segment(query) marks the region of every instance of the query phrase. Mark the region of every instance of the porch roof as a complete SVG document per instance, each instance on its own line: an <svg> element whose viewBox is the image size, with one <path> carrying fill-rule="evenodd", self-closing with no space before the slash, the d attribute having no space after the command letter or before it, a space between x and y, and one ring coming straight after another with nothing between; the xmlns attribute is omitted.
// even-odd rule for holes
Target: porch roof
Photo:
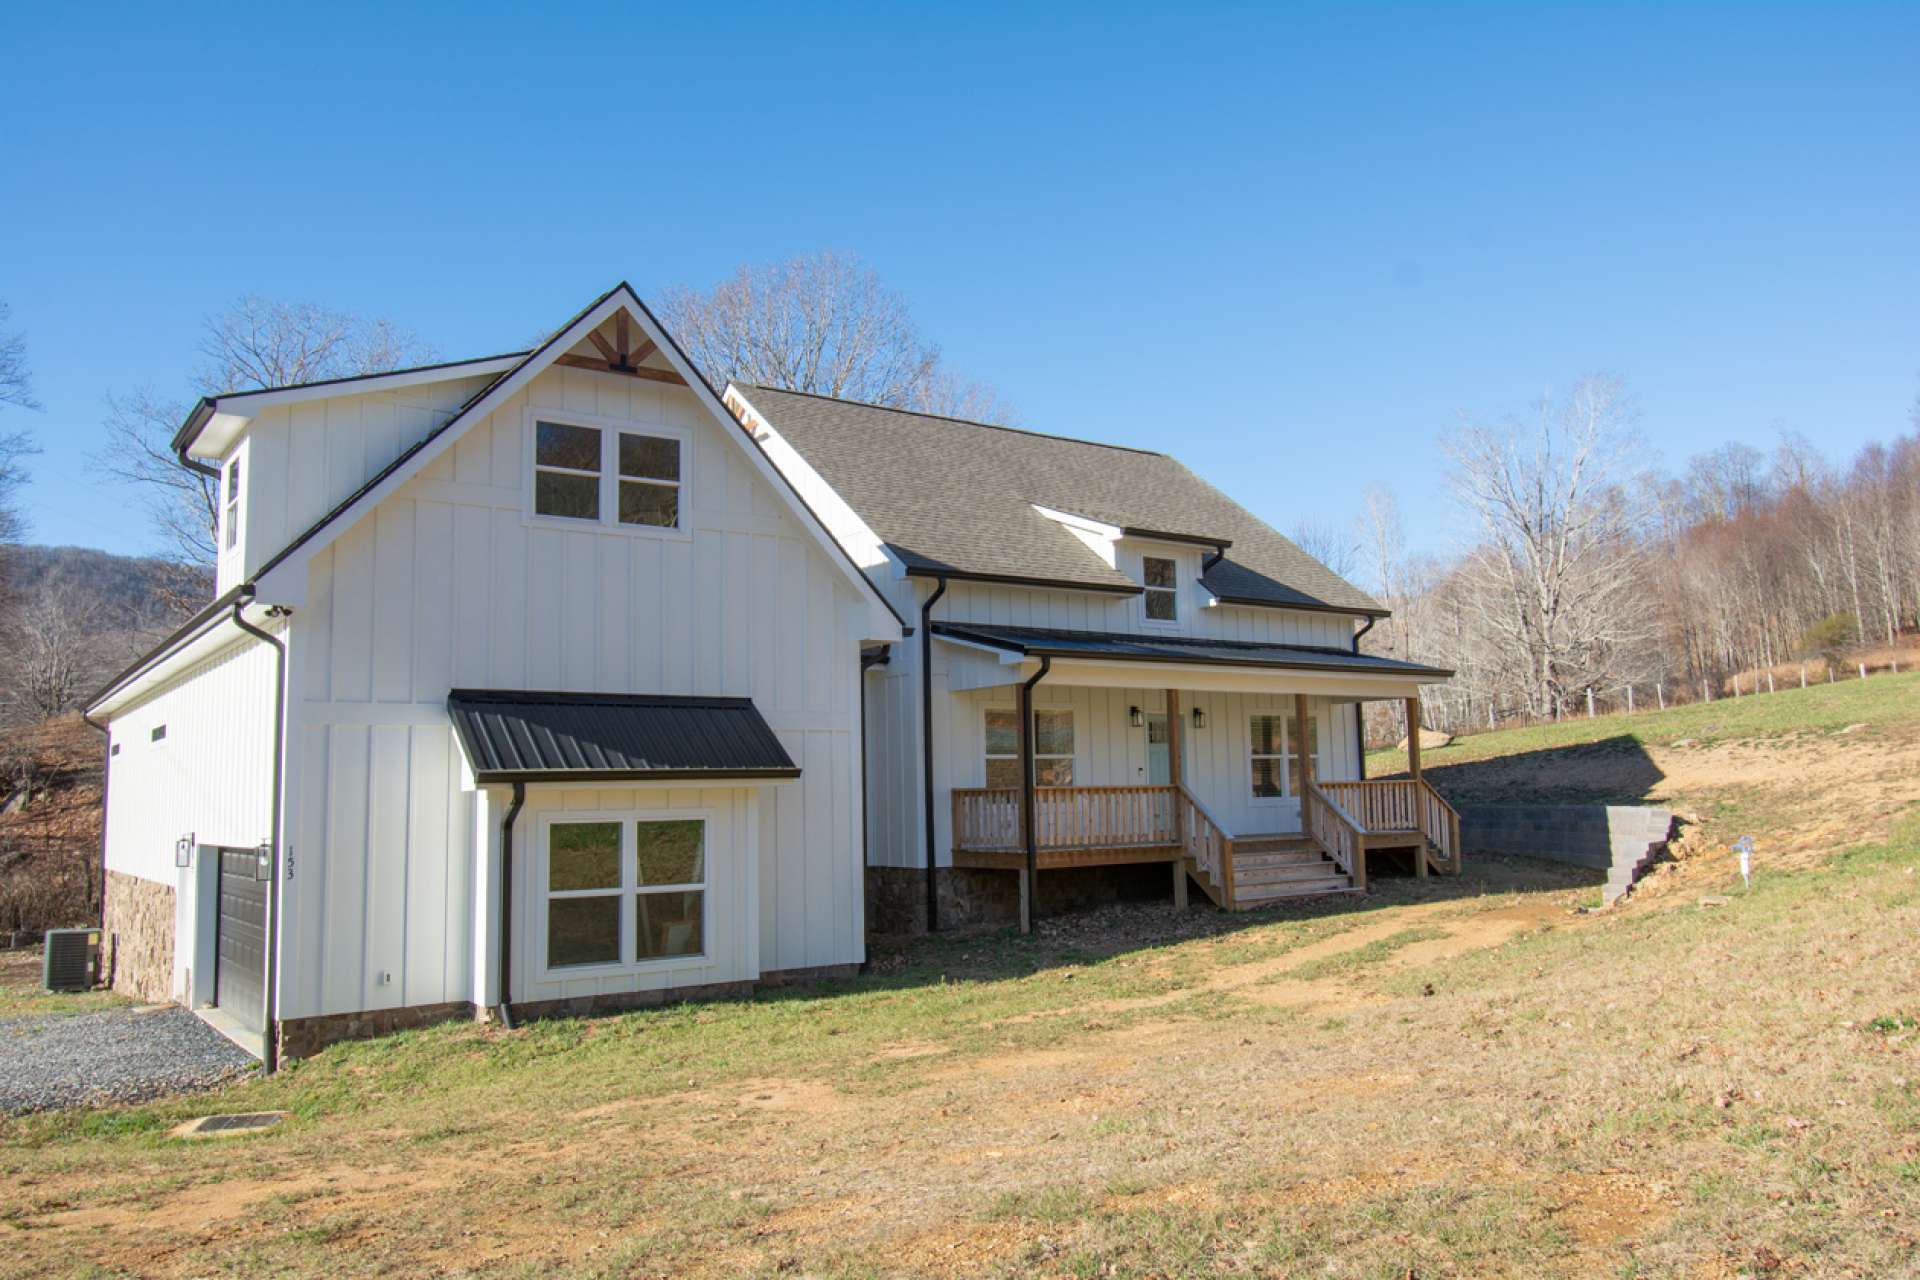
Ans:
<svg viewBox="0 0 1920 1280"><path fill-rule="evenodd" d="M448 709L463 750L478 782L640 781L773 781L798 777L801 772L749 698L598 694L457 689L449 693Z"/></svg>
<svg viewBox="0 0 1920 1280"><path fill-rule="evenodd" d="M934 622L931 630L936 637L955 643L998 651L1009 664L1043 657L1063 661L1087 672L1100 668L1176 667L1233 668L1250 675L1295 673L1344 678L1345 685L1337 691L1347 696L1395 696L1409 686L1449 679L1453 673L1445 669L1335 649L1189 637L1096 632L954 622ZM1363 682L1381 684L1378 695L1362 692ZM1143 683L1157 682L1160 678L1139 670L1136 677Z"/></svg>

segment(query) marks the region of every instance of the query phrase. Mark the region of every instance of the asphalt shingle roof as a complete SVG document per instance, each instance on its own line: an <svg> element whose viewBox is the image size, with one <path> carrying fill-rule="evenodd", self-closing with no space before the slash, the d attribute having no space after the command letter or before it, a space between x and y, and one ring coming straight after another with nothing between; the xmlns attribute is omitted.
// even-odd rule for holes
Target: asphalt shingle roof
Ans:
<svg viewBox="0 0 1920 1280"><path fill-rule="evenodd" d="M705 780L791 778L800 773L770 727L747 698L596 694L453 689L448 698L448 710L467 758L479 781L541 781L647 779Z"/></svg>
<svg viewBox="0 0 1920 1280"><path fill-rule="evenodd" d="M910 569L1063 583L1095 589L1135 591L1139 585L1106 564L1062 526L1033 510L1038 505L1125 528L1231 542L1225 557L1201 579L1207 590L1230 602L1372 614L1386 612L1376 602L1168 455L756 386L742 386L746 398L900 557Z"/></svg>

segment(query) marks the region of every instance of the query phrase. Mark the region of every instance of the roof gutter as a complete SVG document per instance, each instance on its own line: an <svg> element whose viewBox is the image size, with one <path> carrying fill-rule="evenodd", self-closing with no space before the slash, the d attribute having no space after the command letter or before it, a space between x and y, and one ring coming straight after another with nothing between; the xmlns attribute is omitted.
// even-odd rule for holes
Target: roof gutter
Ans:
<svg viewBox="0 0 1920 1280"><path fill-rule="evenodd" d="M196 404L173 438L171 443L180 466L205 476L219 478L220 469L193 459L188 452L214 411L214 401L203 396Z"/></svg>

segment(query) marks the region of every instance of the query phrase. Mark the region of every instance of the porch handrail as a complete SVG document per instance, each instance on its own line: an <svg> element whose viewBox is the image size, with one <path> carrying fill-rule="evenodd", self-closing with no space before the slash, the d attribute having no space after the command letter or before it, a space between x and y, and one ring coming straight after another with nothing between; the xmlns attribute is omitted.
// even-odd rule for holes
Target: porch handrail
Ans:
<svg viewBox="0 0 1920 1280"><path fill-rule="evenodd" d="M1309 779L1302 795L1303 826L1321 845L1335 864L1350 877L1356 888L1365 889L1364 826L1325 789L1326 785Z"/></svg>
<svg viewBox="0 0 1920 1280"><path fill-rule="evenodd" d="M1039 787L1034 790L1035 845L1048 851L1176 844L1175 789L1164 785L1113 785L1077 787ZM1020 788L999 788L955 788L952 793L954 846L958 849L983 852L1013 851L1025 847L1020 817Z"/></svg>
<svg viewBox="0 0 1920 1280"><path fill-rule="evenodd" d="M1457 870L1461 859L1460 815L1426 779L1402 779L1317 782L1329 798L1343 805L1363 833L1398 832L1419 832L1433 847L1436 857L1451 870Z"/></svg>
<svg viewBox="0 0 1920 1280"><path fill-rule="evenodd" d="M1179 831L1183 850L1196 869L1212 882L1219 906L1230 911L1233 905L1233 837L1197 797L1182 783L1177 788L1180 811Z"/></svg>

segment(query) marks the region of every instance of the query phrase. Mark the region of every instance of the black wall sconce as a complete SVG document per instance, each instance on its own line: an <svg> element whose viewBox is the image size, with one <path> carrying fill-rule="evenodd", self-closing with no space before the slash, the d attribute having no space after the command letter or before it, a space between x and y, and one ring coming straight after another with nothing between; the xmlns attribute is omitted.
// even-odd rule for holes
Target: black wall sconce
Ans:
<svg viewBox="0 0 1920 1280"><path fill-rule="evenodd" d="M1138 706L1129 706L1129 722L1132 727L1144 727L1144 715L1142 709Z"/></svg>
<svg viewBox="0 0 1920 1280"><path fill-rule="evenodd" d="M1195 705L1192 710L1192 718L1194 729L1199 730L1207 728L1207 719L1205 711L1202 707Z"/></svg>

